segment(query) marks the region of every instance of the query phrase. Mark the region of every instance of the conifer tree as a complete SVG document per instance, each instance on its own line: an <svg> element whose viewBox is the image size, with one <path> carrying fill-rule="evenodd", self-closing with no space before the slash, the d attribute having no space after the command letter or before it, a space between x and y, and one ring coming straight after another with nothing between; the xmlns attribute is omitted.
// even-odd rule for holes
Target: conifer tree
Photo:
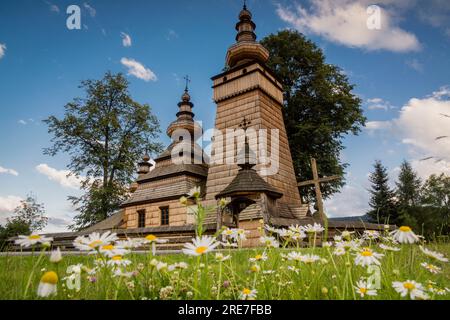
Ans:
<svg viewBox="0 0 450 320"><path fill-rule="evenodd" d="M371 194L371 198L369 203L371 210L367 214L371 222L386 223L396 223L398 216L397 207L395 197L395 193L389 185L389 179L386 167L384 167L381 161L377 160L374 165L374 172L371 174L369 179L372 185L369 191Z"/></svg>

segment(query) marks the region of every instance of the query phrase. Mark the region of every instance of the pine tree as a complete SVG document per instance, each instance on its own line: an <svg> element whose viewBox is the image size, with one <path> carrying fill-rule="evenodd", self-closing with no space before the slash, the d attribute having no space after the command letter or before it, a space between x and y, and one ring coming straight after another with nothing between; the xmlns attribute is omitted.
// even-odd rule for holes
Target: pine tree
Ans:
<svg viewBox="0 0 450 320"><path fill-rule="evenodd" d="M370 190L371 196L369 204L372 209L367 214L371 222L386 223L396 223L398 216L395 198L395 193L389 186L389 179L386 167L384 167L381 161L377 160L374 165L374 172L371 174L369 179L372 185Z"/></svg>
<svg viewBox="0 0 450 320"><path fill-rule="evenodd" d="M397 183L396 184L397 189L396 193L398 200L399 205L404 208L413 207L417 206L420 202L422 181L421 180L413 169L410 163L405 160L401 165Z"/></svg>

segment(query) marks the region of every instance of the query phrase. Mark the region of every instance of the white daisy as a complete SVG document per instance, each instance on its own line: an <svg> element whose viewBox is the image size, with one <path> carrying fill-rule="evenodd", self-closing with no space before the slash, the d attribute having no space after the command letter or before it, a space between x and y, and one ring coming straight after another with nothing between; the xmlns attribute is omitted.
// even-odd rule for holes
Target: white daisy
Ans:
<svg viewBox="0 0 450 320"><path fill-rule="evenodd" d="M55 272L51 271L49 271L44 274L41 278L37 291L37 295L40 297L44 297L45 298L57 294L57 290L58 276Z"/></svg>
<svg viewBox="0 0 450 320"><path fill-rule="evenodd" d="M304 232L309 233L320 233L324 231L324 229L321 224L315 223L314 224L314 225L309 224L304 226L303 227Z"/></svg>
<svg viewBox="0 0 450 320"><path fill-rule="evenodd" d="M52 263L58 263L62 260L62 256L59 246L57 249L52 251L50 256L49 261Z"/></svg>
<svg viewBox="0 0 450 320"><path fill-rule="evenodd" d="M189 191L188 195L191 197L195 198L199 198L201 194L201 190L200 186L198 186L193 188Z"/></svg>
<svg viewBox="0 0 450 320"><path fill-rule="evenodd" d="M240 299L243 300L251 300L255 299L257 294L257 290L255 289L251 289L245 288L241 291L240 295Z"/></svg>
<svg viewBox="0 0 450 320"><path fill-rule="evenodd" d="M260 237L260 242L266 245L266 247L270 247L277 248L279 247L279 242L272 236L264 236Z"/></svg>
<svg viewBox="0 0 450 320"><path fill-rule="evenodd" d="M234 248L238 247L238 244L234 242L219 242L221 246L229 248L233 248L234 246Z"/></svg>
<svg viewBox="0 0 450 320"><path fill-rule="evenodd" d="M448 259L441 253L434 251L428 249L422 246L420 246L421 251L427 256L439 261L444 262L448 262Z"/></svg>
<svg viewBox="0 0 450 320"><path fill-rule="evenodd" d="M123 256L129 253L130 251L127 249L123 248L110 244L108 245L100 246L99 248L99 252L106 256L112 258L110 257L119 256Z"/></svg>
<svg viewBox="0 0 450 320"><path fill-rule="evenodd" d="M334 255L338 256L345 255L347 251L346 251L344 247L340 246L338 248L337 246L333 252Z"/></svg>
<svg viewBox="0 0 450 320"><path fill-rule="evenodd" d="M357 281L356 286L354 286L355 289L357 294L359 294L362 298L366 296L376 296L377 294L377 290L373 288L372 289L370 285L368 282L361 279L362 280Z"/></svg>
<svg viewBox="0 0 450 320"><path fill-rule="evenodd" d="M322 247L325 248L329 248L333 246L333 243L331 242L325 241L322 243Z"/></svg>
<svg viewBox="0 0 450 320"><path fill-rule="evenodd" d="M235 237L236 241L245 241L247 239L247 235L249 232L249 231L242 229L236 229L235 232Z"/></svg>
<svg viewBox="0 0 450 320"><path fill-rule="evenodd" d="M408 295L413 300L417 299L424 300L429 299L428 295L424 292L424 288L423 285L412 280L408 280L404 282L399 282L397 281L392 283L393 288L399 293L400 293L401 297L405 297Z"/></svg>
<svg viewBox="0 0 450 320"><path fill-rule="evenodd" d="M168 271L172 271L177 269L182 270L182 269L186 269L188 268L188 264L184 262L179 262L168 266Z"/></svg>
<svg viewBox="0 0 450 320"><path fill-rule="evenodd" d="M231 256L229 255L225 256L221 253L219 252L215 254L215 259L220 262L223 262L231 258Z"/></svg>
<svg viewBox="0 0 450 320"><path fill-rule="evenodd" d="M289 252L287 256L287 259L291 261L295 261L299 262L302 261L303 257L304 256L301 253L297 252L292 251L294 252Z"/></svg>
<svg viewBox="0 0 450 320"><path fill-rule="evenodd" d="M225 237L227 239L234 239L234 233L235 233L234 229L226 228L221 232L221 235Z"/></svg>
<svg viewBox="0 0 450 320"><path fill-rule="evenodd" d="M377 253L372 250L372 249L368 248L364 248L356 254L355 263L357 265L365 266L374 265L380 265L380 261L378 259L384 256L385 255Z"/></svg>
<svg viewBox="0 0 450 320"><path fill-rule="evenodd" d="M130 250L138 248L142 246L146 241L145 239L139 238L128 238L125 240L119 240L115 242L115 246L121 248L122 248Z"/></svg>
<svg viewBox="0 0 450 320"><path fill-rule="evenodd" d="M320 258L320 257L316 255L308 254L304 254L306 255L301 256L301 260L302 262L307 264L311 264L321 259Z"/></svg>
<svg viewBox="0 0 450 320"><path fill-rule="evenodd" d="M19 245L23 247L29 247L36 244L41 243L41 244L53 242L53 238L49 237L47 237L34 233L32 233L32 234L28 236L20 235L17 237L20 239L15 240L15 244Z"/></svg>
<svg viewBox="0 0 450 320"><path fill-rule="evenodd" d="M208 236L204 236L200 238L198 237L192 240L192 243L186 243L183 248L182 251L184 254L198 256L205 254L215 249L219 244L213 237Z"/></svg>
<svg viewBox="0 0 450 320"><path fill-rule="evenodd" d="M406 243L411 244L419 241L419 237L414 233L410 227L406 226L403 226L398 229L391 232L390 233L395 240L400 243Z"/></svg>
<svg viewBox="0 0 450 320"><path fill-rule="evenodd" d="M258 254L251 258L249 258L249 261L252 262L262 261L266 261L268 257L267 256L265 253L261 253L263 254Z"/></svg>
<svg viewBox="0 0 450 320"><path fill-rule="evenodd" d="M161 239L156 236L152 234L148 235L142 240L146 243L166 243L169 241L166 239Z"/></svg>
<svg viewBox="0 0 450 320"><path fill-rule="evenodd" d="M432 264L426 263L428 262L424 262L420 264L422 265L421 266L428 270L430 273L434 273L435 274L440 273L442 269L439 267Z"/></svg>
<svg viewBox="0 0 450 320"><path fill-rule="evenodd" d="M374 240L379 238L380 237L380 233L378 231L374 230L365 230L363 234L363 238L369 240Z"/></svg>
<svg viewBox="0 0 450 320"><path fill-rule="evenodd" d="M100 235L97 231L87 236L80 236L75 239L73 243L76 248L81 251L90 251L97 250L99 247L108 245L117 240L118 239L116 233L112 233L108 231Z"/></svg>
<svg viewBox="0 0 450 320"><path fill-rule="evenodd" d="M108 260L107 264L112 267L123 266L127 266L131 264L131 261L127 259L124 259L123 256L119 255L115 256L114 256L109 260Z"/></svg>
<svg viewBox="0 0 450 320"><path fill-rule="evenodd" d="M265 225L264 228L271 233L278 233L280 229L275 228L268 225Z"/></svg>

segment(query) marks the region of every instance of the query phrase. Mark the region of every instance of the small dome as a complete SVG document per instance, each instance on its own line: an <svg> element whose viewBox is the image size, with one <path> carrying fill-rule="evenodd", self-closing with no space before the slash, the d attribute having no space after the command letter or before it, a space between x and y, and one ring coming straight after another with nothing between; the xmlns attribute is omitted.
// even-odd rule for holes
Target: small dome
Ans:
<svg viewBox="0 0 450 320"><path fill-rule="evenodd" d="M182 96L182 98L181 96L183 102L189 102L191 98L187 90L186 90Z"/></svg>
<svg viewBox="0 0 450 320"><path fill-rule="evenodd" d="M249 21L252 17L252 15L250 11L245 7L244 8L239 14L239 18L241 21L244 20L248 19Z"/></svg>
<svg viewBox="0 0 450 320"><path fill-rule="evenodd" d="M147 154L145 154L143 158L144 163L145 162L148 162L150 160L150 156Z"/></svg>

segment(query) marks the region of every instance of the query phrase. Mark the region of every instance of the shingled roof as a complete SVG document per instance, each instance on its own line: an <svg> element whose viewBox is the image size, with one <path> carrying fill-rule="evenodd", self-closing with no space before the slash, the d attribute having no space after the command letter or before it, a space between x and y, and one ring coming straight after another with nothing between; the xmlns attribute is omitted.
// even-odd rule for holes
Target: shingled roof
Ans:
<svg viewBox="0 0 450 320"><path fill-rule="evenodd" d="M228 197L234 194L245 192L264 192L275 198L281 198L283 194L276 189L270 185L262 178L258 174L254 169L241 169L233 180L226 188L216 195L216 199Z"/></svg>
<svg viewBox="0 0 450 320"><path fill-rule="evenodd" d="M137 181L139 184L144 182L162 178L163 177L182 174L189 174L200 177L207 177L208 169L207 165L195 164L170 164L172 165L157 167L148 173L140 177Z"/></svg>

